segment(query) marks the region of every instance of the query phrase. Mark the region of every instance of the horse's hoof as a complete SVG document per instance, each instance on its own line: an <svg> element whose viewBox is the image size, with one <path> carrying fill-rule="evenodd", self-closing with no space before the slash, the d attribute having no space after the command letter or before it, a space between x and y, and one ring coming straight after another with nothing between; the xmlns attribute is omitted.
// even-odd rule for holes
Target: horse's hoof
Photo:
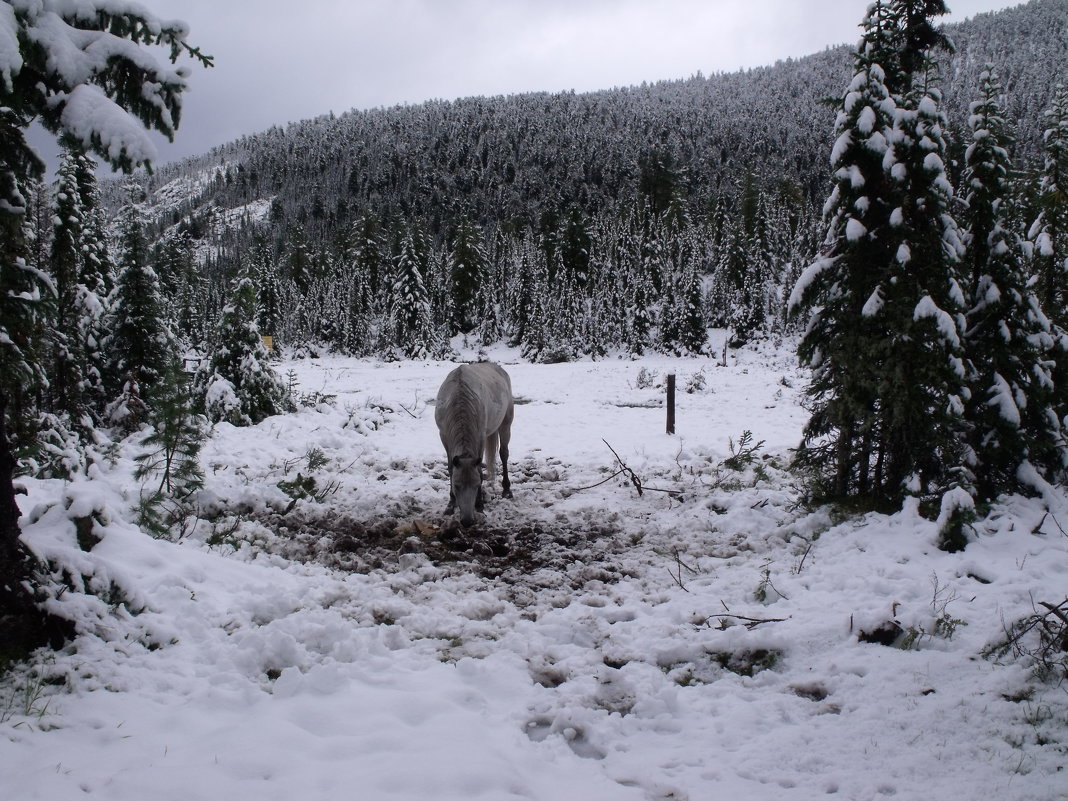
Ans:
<svg viewBox="0 0 1068 801"><path fill-rule="evenodd" d="M502 498L507 499L512 499L513 495L510 489L505 489L502 493Z"/></svg>

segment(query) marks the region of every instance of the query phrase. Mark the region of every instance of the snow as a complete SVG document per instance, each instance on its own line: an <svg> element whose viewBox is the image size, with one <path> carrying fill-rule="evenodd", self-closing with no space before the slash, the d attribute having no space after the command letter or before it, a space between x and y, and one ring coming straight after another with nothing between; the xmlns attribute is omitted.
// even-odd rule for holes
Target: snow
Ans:
<svg viewBox="0 0 1068 801"><path fill-rule="evenodd" d="M858 189L864 186L865 180L862 173L857 165L850 165L839 169L835 173L836 179L840 181L848 179L853 189Z"/></svg>
<svg viewBox="0 0 1068 801"><path fill-rule="evenodd" d="M931 95L924 95L920 100L917 109L918 113L921 117L932 118L937 118L939 114L938 103Z"/></svg>
<svg viewBox="0 0 1068 801"><path fill-rule="evenodd" d="M5 3L0 8L0 77L6 92L12 91L12 78L20 71L23 64L17 36L18 27L13 7Z"/></svg>
<svg viewBox="0 0 1068 801"><path fill-rule="evenodd" d="M840 163L844 155L852 144L852 134L850 130L844 130L838 137L833 145L830 157L830 164L835 167Z"/></svg>
<svg viewBox="0 0 1068 801"><path fill-rule="evenodd" d="M862 308L861 314L865 317L875 317L884 308L885 304L881 291L881 287L877 287L869 297Z"/></svg>
<svg viewBox="0 0 1068 801"><path fill-rule="evenodd" d="M992 378L992 383L988 390L988 396L987 405L996 407L1001 418L1011 425L1018 427L1021 422L1021 414L1011 387L1008 383L1000 374L995 372Z"/></svg>
<svg viewBox="0 0 1068 801"><path fill-rule="evenodd" d="M802 271L791 291L788 303L788 312L792 313L803 303L805 295L812 284L820 274L835 264L837 258L831 257L820 257Z"/></svg>
<svg viewBox="0 0 1068 801"><path fill-rule="evenodd" d="M925 170L929 172L942 174L945 170L945 166L941 158L937 153L931 152L924 157L923 165Z"/></svg>
<svg viewBox="0 0 1068 801"><path fill-rule="evenodd" d="M876 131L865 140L865 147L871 151L878 154L885 154L890 150L886 137L880 131Z"/></svg>
<svg viewBox="0 0 1068 801"><path fill-rule="evenodd" d="M99 137L102 149L112 161L117 161L125 155L135 163L156 161L157 149L141 123L106 95L99 87L89 84L77 85L67 96L58 99L66 99L61 116L63 127L88 150L92 145L94 136Z"/></svg>
<svg viewBox="0 0 1068 801"><path fill-rule="evenodd" d="M1025 664L979 656L1038 600L1061 601L1068 562L1068 500L1061 489L1044 487L1045 500L1008 497L996 502L961 554L936 549L938 522L923 519L914 503L895 514L842 518L802 503L801 488L785 467L808 414L799 406L806 379L788 343L731 352L727 361L659 357L550 365L518 364L512 350L490 352L509 369L518 400L510 464L515 499L491 496L469 552L444 548L446 479L430 401L454 362L381 362L332 357L281 363L318 402L246 429L219 424L201 454L216 518L202 520L177 543L152 539L130 522L138 487L131 477L136 437L93 468L94 480L25 482L23 538L40 554L66 564L93 593L70 590L56 599L79 623L75 642L0 678L0 771L10 798L191 799L626 799L999 798L1033 801L1064 797L1064 690L1032 681ZM664 434L664 375L706 375L706 390L678 394L677 435ZM334 492L293 502L278 484L300 471ZM909 649L859 641L860 636L892 621L913 637ZM88 552L77 547L73 517L90 518L99 543ZM756 459L733 470L723 466L749 429ZM514 549L503 557L479 550L495 531L511 532ZM389 519L396 529L376 546L360 523ZM606 441L644 484L641 496L620 469ZM943 503L943 516L967 503L954 495ZM520 548L521 531L534 529L541 539ZM643 368L656 378L652 387L636 379ZM130 600L116 605L111 587Z"/></svg>
<svg viewBox="0 0 1068 801"><path fill-rule="evenodd" d="M874 129L877 117L875 112L869 105L861 110L857 120L857 127L860 132L864 134L871 134Z"/></svg>
<svg viewBox="0 0 1068 801"><path fill-rule="evenodd" d="M867 229L861 221L851 217L848 220L845 227L845 236L848 241L853 242L860 240L867 234Z"/></svg>
<svg viewBox="0 0 1068 801"><path fill-rule="evenodd" d="M914 311L914 320L918 321L922 319L930 318L935 320L936 325L943 339L950 343L955 347L959 347L960 342L957 326L950 314L938 307L936 303L929 295L925 295L917 304Z"/></svg>

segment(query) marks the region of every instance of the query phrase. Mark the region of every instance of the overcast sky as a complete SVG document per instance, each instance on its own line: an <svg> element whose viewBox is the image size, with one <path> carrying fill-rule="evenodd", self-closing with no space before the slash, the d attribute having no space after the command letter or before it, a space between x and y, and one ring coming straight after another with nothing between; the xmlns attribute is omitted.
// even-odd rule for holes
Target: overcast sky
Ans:
<svg viewBox="0 0 1068 801"><path fill-rule="evenodd" d="M190 25L190 41L215 57L214 69L193 68L180 128L172 145L160 139L160 163L199 153L245 134L326 113L460 97L574 89L581 92L771 64L780 59L803 56L840 43L855 43L868 0L142 0L145 6L164 19L182 19ZM948 0L951 21L1019 4L1002 0Z"/></svg>

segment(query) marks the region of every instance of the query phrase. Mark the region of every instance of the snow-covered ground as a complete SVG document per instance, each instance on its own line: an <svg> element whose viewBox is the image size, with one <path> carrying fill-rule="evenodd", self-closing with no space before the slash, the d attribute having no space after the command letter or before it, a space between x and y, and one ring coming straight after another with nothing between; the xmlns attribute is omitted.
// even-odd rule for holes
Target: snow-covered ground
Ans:
<svg viewBox="0 0 1068 801"><path fill-rule="evenodd" d="M80 622L78 639L58 654L44 652L0 681L0 769L4 797L14 799L433 799L605 799L1016 799L1068 798L1068 684L1037 683L1025 661L982 657L1010 623L1068 595L1068 498L1006 499L991 510L962 554L938 551L935 525L913 510L842 518L801 504L798 480L784 469L807 415L797 404L805 379L788 347L767 346L713 359L651 358L530 366L505 349L490 353L510 371L517 400L511 466L514 500L489 499L485 518L470 532L443 518L448 488L431 402L451 362L385 363L335 357L282 363L314 406L244 430L218 425L201 455L207 478L205 517L176 543L153 539L133 526L132 441L88 482L27 481L23 536L39 554L70 566L76 588L55 601ZM677 435L664 434L663 376L679 376ZM909 648L861 641L891 621L902 627ZM98 545L79 550L73 518L94 517ZM759 449L734 470L724 465L748 430ZM308 496L294 502L283 488L300 473Z"/></svg>

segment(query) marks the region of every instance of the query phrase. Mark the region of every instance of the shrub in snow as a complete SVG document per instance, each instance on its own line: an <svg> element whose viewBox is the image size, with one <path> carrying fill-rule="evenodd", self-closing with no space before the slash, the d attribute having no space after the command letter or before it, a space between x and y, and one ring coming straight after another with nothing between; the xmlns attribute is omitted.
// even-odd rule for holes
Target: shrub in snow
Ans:
<svg viewBox="0 0 1068 801"><path fill-rule="evenodd" d="M140 441L142 451L135 459L137 464L134 477L142 483L138 513L141 527L156 536L166 536L192 511L196 492L203 487L204 477L199 461L199 452L206 432L201 417L191 412L190 394L183 373L174 369L164 379L156 394L150 418L151 429Z"/></svg>
<svg viewBox="0 0 1068 801"><path fill-rule="evenodd" d="M121 433L128 434L139 429L145 423L148 413L148 406L142 396L139 385L134 379L128 379L123 386L122 393L105 408L105 420Z"/></svg>
<svg viewBox="0 0 1068 801"><path fill-rule="evenodd" d="M83 437L87 431L92 431L90 426L74 426L66 415L46 413L40 416L37 423L39 432L35 442L27 449L19 454L21 467L24 472L40 478L57 478L68 479L84 470L86 462L86 448Z"/></svg>
<svg viewBox="0 0 1068 801"><path fill-rule="evenodd" d="M692 394L703 391L706 387L707 381L707 375L702 367L702 369L690 375L686 380L684 390L687 394Z"/></svg>

